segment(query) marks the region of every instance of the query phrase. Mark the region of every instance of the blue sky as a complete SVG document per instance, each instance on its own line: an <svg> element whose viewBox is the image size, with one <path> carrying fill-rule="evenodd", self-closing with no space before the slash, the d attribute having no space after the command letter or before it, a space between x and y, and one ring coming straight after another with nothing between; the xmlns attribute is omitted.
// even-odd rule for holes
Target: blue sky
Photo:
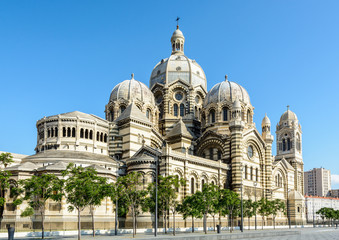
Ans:
<svg viewBox="0 0 339 240"><path fill-rule="evenodd" d="M224 79L226 73L230 80L239 83L249 92L255 115L256 126L260 129L261 121L266 112L271 120L273 132L287 104L297 114L303 129L303 145L304 169L308 170L314 167L323 167L331 170L335 180L333 187L339 188L338 126L339 78L339 1L180 1L174 2L162 1L0 1L0 81L1 85L0 150L25 154L33 154L36 142L36 121L45 116L76 110L104 117L104 109L111 91L116 84L130 77L131 72L135 73L135 78L148 85L151 72L156 63L170 55L170 37L176 26L175 17L180 16L180 28L186 37L185 54L199 63L204 70L208 80L208 89Z"/></svg>

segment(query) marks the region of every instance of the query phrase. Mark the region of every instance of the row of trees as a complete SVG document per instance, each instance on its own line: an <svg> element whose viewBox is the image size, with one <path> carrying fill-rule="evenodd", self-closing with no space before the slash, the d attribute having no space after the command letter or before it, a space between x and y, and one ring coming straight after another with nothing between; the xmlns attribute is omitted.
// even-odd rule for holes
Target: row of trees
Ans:
<svg viewBox="0 0 339 240"><path fill-rule="evenodd" d="M16 206L26 202L28 206L22 213L21 216L26 217L38 214L41 218L42 238L44 238L44 232L46 205L48 200L59 202L64 198L69 205L68 211L77 211L78 217L78 240L81 236L81 212L87 207L89 207L92 218L93 237L95 232L94 219L94 211L96 207L100 206L103 199L109 197L114 205L119 201L119 216L129 213L133 219L133 236L135 236L137 225L137 217L143 212L148 212L155 213L156 186L154 182L150 183L146 188L143 184L141 173L133 172L119 178L115 183L111 182L106 178L99 176L94 168L75 167L74 164L69 164L66 170L62 172L62 177L58 177L53 174L47 174L35 175L28 179L18 181L17 187L11 189L11 195L14 196L13 203ZM221 216L228 216L230 229L233 230L233 220L240 216L240 206L241 202L238 194L228 189L221 189L212 184L204 184L202 190L178 200L178 196L179 190L186 186L186 181L175 176L159 176L157 189L158 203L158 216L162 216L164 229L166 233L169 226L168 220L171 214L173 218L173 233L175 236L175 217L178 212L182 215L184 219L192 218L192 231L194 231L194 220L202 217L205 234L207 231L207 219L209 216L213 218L213 225L215 229L216 217L219 217L219 223L221 226ZM265 217L272 215L274 222L276 216L279 211L285 212L285 204L280 200L276 200L270 201L264 198L259 201L243 200L244 217L248 217L249 221L256 213L262 216L264 225ZM9 188L9 173L2 171L0 176L1 180L1 192ZM3 194L0 203L2 207L5 202L5 194Z"/></svg>
<svg viewBox="0 0 339 240"><path fill-rule="evenodd" d="M331 208L324 207L320 209L315 213L318 214L319 214L323 220L324 224L325 223L325 219L327 219L329 220L329 224L333 224L334 221L339 221L339 210L335 210L332 208Z"/></svg>

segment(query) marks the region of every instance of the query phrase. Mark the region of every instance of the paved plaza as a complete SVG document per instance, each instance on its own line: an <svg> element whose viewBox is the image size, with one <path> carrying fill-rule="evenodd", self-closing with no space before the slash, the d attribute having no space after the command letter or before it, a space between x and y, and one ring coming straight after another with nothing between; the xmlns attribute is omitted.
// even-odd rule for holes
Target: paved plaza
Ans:
<svg viewBox="0 0 339 240"><path fill-rule="evenodd" d="M200 239L198 240L207 239L247 239L258 240L262 239L279 240L339 240L339 229L331 228L304 228L302 229L293 229L261 230L257 230L245 231L242 233L238 230L233 232L232 234L228 232L223 232L220 234L210 232L206 235L201 232L193 233L177 233L175 237L170 233L165 235L161 233L158 235L157 239L165 240L166 239L193 239L191 240ZM98 240L119 239L132 239L132 234L124 234L119 236L105 235L98 235L94 238L90 235L83 235L81 239L87 240L94 239ZM46 239L55 239L76 240L77 236L55 236L51 237L46 237ZM155 238L153 234L144 234L140 233L135 236L135 239L146 239ZM31 240L42 239L35 237L27 237L23 238L14 238L17 240ZM8 239L6 238L0 238L1 239Z"/></svg>

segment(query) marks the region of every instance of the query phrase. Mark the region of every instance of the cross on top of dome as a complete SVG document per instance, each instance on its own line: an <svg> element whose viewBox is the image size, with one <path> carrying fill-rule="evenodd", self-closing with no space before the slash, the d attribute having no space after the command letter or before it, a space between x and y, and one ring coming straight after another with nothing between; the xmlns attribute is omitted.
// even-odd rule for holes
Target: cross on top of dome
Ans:
<svg viewBox="0 0 339 240"><path fill-rule="evenodd" d="M171 38L172 52L172 56L173 54L180 55L184 55L184 45L185 39L183 33L179 29L179 25L178 23L180 19L178 16L176 20L177 22L177 27L173 34Z"/></svg>

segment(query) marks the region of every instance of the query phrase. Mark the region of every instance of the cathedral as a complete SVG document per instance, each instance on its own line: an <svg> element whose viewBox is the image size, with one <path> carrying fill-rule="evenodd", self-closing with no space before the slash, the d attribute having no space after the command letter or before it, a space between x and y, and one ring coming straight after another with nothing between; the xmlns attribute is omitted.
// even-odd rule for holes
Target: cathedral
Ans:
<svg viewBox="0 0 339 240"><path fill-rule="evenodd" d="M6 168L12 175L12 183L39 173L53 173L58 175L71 162L84 167L94 167L100 175L110 178L114 181L119 176L134 171L141 172L145 186L154 180L156 169L159 165L159 174L164 176L173 175L186 179L186 185L178 190L180 199L202 189L203 183L209 183L243 193L244 199L258 200L264 197L270 199L281 199L288 204L288 210L292 224L304 224L305 220L302 145L302 135L301 126L295 113L288 109L282 115L276 126L276 140L277 156L272 156L273 138L270 119L265 114L261 124L261 130L256 128L253 119L254 110L248 93L240 84L228 80L227 76L208 91L206 76L201 66L194 60L189 58L184 54L185 38L178 26L170 38L171 54L156 64L151 74L148 86L134 78L133 73L130 79L121 82L114 87L105 106L105 120L97 116L76 111L42 118L37 121L37 143L34 155L25 157L17 164ZM67 204L64 199L61 203L50 202L46 214L46 223L52 229L76 229L76 212L67 212ZM29 218L20 218L22 208L12 208L10 201L5 205L2 227L13 224L19 229L36 228L39 224L39 217ZM112 228L113 224L114 207L108 198L101 206L96 209L95 215L98 228ZM138 226L147 227L150 220L149 214L143 214L138 222ZM83 229L90 225L89 213L85 211L82 224ZM281 214L277 219L278 224L287 224L287 217Z"/></svg>

